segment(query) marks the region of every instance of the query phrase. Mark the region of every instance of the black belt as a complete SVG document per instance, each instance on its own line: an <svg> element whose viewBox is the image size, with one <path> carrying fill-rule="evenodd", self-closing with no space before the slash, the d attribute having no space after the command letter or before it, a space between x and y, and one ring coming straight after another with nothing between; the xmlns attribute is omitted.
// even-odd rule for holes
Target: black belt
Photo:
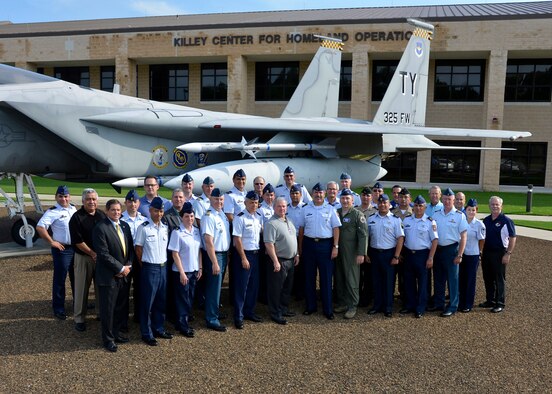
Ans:
<svg viewBox="0 0 552 394"><path fill-rule="evenodd" d="M259 252L258 248L257 250L244 250L245 253L254 254L258 254Z"/></svg>
<svg viewBox="0 0 552 394"><path fill-rule="evenodd" d="M313 241L314 242L319 242L330 241L334 238L320 238L304 237L306 238Z"/></svg>
<svg viewBox="0 0 552 394"><path fill-rule="evenodd" d="M166 262L165 262L161 264L150 263L148 262L142 261L143 264L146 265L152 266L163 267L166 265Z"/></svg>
<svg viewBox="0 0 552 394"><path fill-rule="evenodd" d="M388 252L392 250L395 250L395 247L387 249L384 249L370 248L374 251L378 251L376 252L383 253Z"/></svg>
<svg viewBox="0 0 552 394"><path fill-rule="evenodd" d="M443 248L454 247L458 246L458 242L455 242L455 243L447 245L442 245L444 246L438 245L438 248Z"/></svg>
<svg viewBox="0 0 552 394"><path fill-rule="evenodd" d="M406 253L410 253L413 254L429 251L429 249L413 250L405 248Z"/></svg>

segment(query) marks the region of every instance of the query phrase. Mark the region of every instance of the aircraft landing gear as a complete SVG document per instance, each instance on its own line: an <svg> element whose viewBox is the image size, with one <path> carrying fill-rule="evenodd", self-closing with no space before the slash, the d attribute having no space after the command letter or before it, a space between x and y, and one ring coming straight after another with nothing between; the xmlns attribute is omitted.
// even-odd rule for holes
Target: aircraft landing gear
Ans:
<svg viewBox="0 0 552 394"><path fill-rule="evenodd" d="M0 194L6 199L5 203L8 210L8 214L10 219L20 215L20 219L15 222L11 230L11 234L14 241L20 245L28 248L32 247L34 242L38 239L38 233L36 230L36 222L30 218L26 218L25 211L24 195L23 190L26 183L36 211L42 214L43 210L31 176L24 173L0 173L0 180L7 179L13 179L15 183L15 200L12 198L0 187Z"/></svg>

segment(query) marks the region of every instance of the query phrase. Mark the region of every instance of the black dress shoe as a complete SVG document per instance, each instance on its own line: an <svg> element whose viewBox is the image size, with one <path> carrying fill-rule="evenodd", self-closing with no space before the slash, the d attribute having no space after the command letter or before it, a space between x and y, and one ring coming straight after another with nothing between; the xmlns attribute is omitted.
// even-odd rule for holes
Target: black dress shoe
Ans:
<svg viewBox="0 0 552 394"><path fill-rule="evenodd" d="M220 325L208 325L207 327L212 330L220 332L226 332L227 330L226 326Z"/></svg>
<svg viewBox="0 0 552 394"><path fill-rule="evenodd" d="M188 338L193 338L195 335L195 333L193 329L189 328L185 330L180 330L180 333L184 336Z"/></svg>
<svg viewBox="0 0 552 394"><path fill-rule="evenodd" d="M385 312L384 315L386 318L391 318L392 316L392 312Z"/></svg>
<svg viewBox="0 0 552 394"><path fill-rule="evenodd" d="M116 337L115 338L115 343L121 343L119 344L127 343L131 340L127 337L122 336L118 336Z"/></svg>
<svg viewBox="0 0 552 394"><path fill-rule="evenodd" d="M415 318L419 318L418 319L422 317L423 315L424 314L420 312L416 312L415 314Z"/></svg>
<svg viewBox="0 0 552 394"><path fill-rule="evenodd" d="M235 321L234 324L236 329L243 329L244 327L244 322L240 320L239 321Z"/></svg>
<svg viewBox="0 0 552 394"><path fill-rule="evenodd" d="M399 313L402 314L407 314L412 312L412 311L406 308L404 308L400 310Z"/></svg>
<svg viewBox="0 0 552 394"><path fill-rule="evenodd" d="M84 323L76 323L75 326L75 330L82 332L86 331L86 323L82 322Z"/></svg>
<svg viewBox="0 0 552 394"><path fill-rule="evenodd" d="M484 302L479 304L479 307L482 308L494 308L495 306L495 304L491 302L486 301Z"/></svg>
<svg viewBox="0 0 552 394"><path fill-rule="evenodd" d="M153 334L155 338L168 339L172 339L173 337L174 336L170 333L166 331L162 331L164 332L154 332Z"/></svg>
<svg viewBox="0 0 552 394"><path fill-rule="evenodd" d="M274 322L280 325L285 325L287 324L287 320L282 318L278 318L272 317L274 318L271 318Z"/></svg>
<svg viewBox="0 0 552 394"><path fill-rule="evenodd" d="M442 307L430 306L432 307L427 307L426 310L427 311L429 312L442 311L445 309Z"/></svg>
<svg viewBox="0 0 552 394"><path fill-rule="evenodd" d="M499 313L503 312L504 308L502 307L497 307L499 306L492 308L491 311L493 313Z"/></svg>
<svg viewBox="0 0 552 394"><path fill-rule="evenodd" d="M459 310L463 313L468 313L473 309L469 308L466 308Z"/></svg>
<svg viewBox="0 0 552 394"><path fill-rule="evenodd" d="M296 316L296 313L292 311L287 311L282 314L282 316L287 317L292 317Z"/></svg>
<svg viewBox="0 0 552 394"><path fill-rule="evenodd" d="M151 346L158 346L158 343L156 339L154 338L142 337L142 341L148 345Z"/></svg>
<svg viewBox="0 0 552 394"><path fill-rule="evenodd" d="M245 319L250 321L259 323L262 322L262 318L259 316L255 314L252 315L243 317L245 318Z"/></svg>
<svg viewBox="0 0 552 394"><path fill-rule="evenodd" d="M332 313L328 314L325 315L328 320L333 320L335 319L335 315Z"/></svg>
<svg viewBox="0 0 552 394"><path fill-rule="evenodd" d="M64 312L54 312L54 315L57 319L62 320L66 320L67 316Z"/></svg>
<svg viewBox="0 0 552 394"><path fill-rule="evenodd" d="M117 346L114 342L109 342L103 346L110 352L114 352L113 353L117 351L118 347Z"/></svg>
<svg viewBox="0 0 552 394"><path fill-rule="evenodd" d="M374 315L378 313L378 310L374 309L370 309L367 313L367 314L372 315Z"/></svg>
<svg viewBox="0 0 552 394"><path fill-rule="evenodd" d="M306 310L304 312L303 310L303 315L307 316L316 313L316 311L312 311Z"/></svg>
<svg viewBox="0 0 552 394"><path fill-rule="evenodd" d="M449 311L445 311L440 314L441 317L451 317L454 313L455 312Z"/></svg>

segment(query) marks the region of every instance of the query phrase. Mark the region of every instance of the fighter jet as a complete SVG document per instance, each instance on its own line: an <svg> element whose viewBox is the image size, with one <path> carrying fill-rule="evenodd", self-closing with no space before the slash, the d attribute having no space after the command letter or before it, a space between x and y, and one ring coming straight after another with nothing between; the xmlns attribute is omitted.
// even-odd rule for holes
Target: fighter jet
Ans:
<svg viewBox="0 0 552 394"><path fill-rule="evenodd" d="M351 174L358 185L369 184L385 175L386 171L381 166L381 153L442 148L424 136L448 136L515 139L530 136L529 132L434 128L425 127L430 42L435 28L429 23L408 19L415 28L373 122L337 117L342 41L330 38L321 38L321 45L280 118L216 112L100 91L5 65L0 65L0 179L8 177L16 180L16 200L11 200L1 188L0 193L7 197L11 215L21 215L12 232L19 242L29 246L30 238L36 237L32 223L28 223L24 215L23 189L26 182L39 210L40 206L29 173L62 180L89 181L114 181L115 187L139 187L146 174L156 175L168 187L179 187L182 174L189 173L197 180L209 174L223 191L231 188L231 175L239 168L244 169L250 180L259 175L272 183L280 182L285 167L292 166L306 185L337 178L343 171ZM389 138L398 134L400 138Z"/></svg>

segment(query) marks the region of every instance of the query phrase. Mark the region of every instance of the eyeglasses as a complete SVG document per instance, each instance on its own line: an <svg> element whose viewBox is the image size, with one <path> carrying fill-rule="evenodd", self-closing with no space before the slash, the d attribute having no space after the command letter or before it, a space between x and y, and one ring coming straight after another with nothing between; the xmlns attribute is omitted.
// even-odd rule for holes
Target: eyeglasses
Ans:
<svg viewBox="0 0 552 394"><path fill-rule="evenodd" d="M293 174L287 174L283 176L286 178L290 178L294 176Z"/></svg>

